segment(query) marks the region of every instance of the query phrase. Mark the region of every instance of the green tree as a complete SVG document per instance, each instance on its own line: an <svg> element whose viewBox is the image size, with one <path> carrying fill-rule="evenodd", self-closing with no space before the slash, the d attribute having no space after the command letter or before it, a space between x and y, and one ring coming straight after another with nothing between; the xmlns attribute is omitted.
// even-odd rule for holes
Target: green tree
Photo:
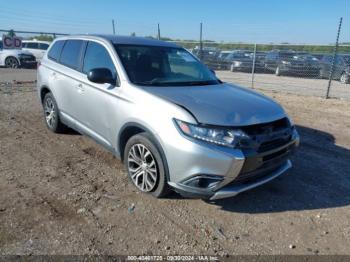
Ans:
<svg viewBox="0 0 350 262"><path fill-rule="evenodd" d="M12 37L16 36L15 31L12 29L8 32L8 36Z"/></svg>
<svg viewBox="0 0 350 262"><path fill-rule="evenodd" d="M29 39L35 39L41 41L45 41L52 42L54 38L53 36L44 34L39 35L35 36L34 36Z"/></svg>

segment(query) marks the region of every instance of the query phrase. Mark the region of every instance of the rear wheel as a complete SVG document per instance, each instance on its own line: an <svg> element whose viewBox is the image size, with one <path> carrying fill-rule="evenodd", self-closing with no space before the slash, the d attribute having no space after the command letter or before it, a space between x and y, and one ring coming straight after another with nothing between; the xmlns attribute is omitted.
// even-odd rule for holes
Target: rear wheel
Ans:
<svg viewBox="0 0 350 262"><path fill-rule="evenodd" d="M19 67L19 63L17 59L16 58L11 56L12 57L7 57L5 60L5 67L10 68L17 68Z"/></svg>
<svg viewBox="0 0 350 262"><path fill-rule="evenodd" d="M340 82L343 84L347 84L350 82L349 79L350 81L349 76L347 73L343 72L340 78Z"/></svg>
<svg viewBox="0 0 350 262"><path fill-rule="evenodd" d="M56 102L52 94L53 93L47 93L44 98L43 101L43 105L45 121L46 125L48 129L55 133L59 133L65 131L66 127L60 120L59 114L59 110Z"/></svg>
<svg viewBox="0 0 350 262"><path fill-rule="evenodd" d="M167 179L165 165L160 152L156 145L153 141L153 137L147 133L140 133L130 138L126 145L124 153L124 160L128 175L133 184L142 192L151 194L158 198L165 196L169 193L169 188L167 184Z"/></svg>

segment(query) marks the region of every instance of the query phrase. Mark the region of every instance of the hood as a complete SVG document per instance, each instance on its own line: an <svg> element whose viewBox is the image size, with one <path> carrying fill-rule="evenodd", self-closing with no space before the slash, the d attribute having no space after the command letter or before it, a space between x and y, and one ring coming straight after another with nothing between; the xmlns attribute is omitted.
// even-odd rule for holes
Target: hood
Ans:
<svg viewBox="0 0 350 262"><path fill-rule="evenodd" d="M17 50L20 52L17 54L33 55L31 52L24 50Z"/></svg>
<svg viewBox="0 0 350 262"><path fill-rule="evenodd" d="M154 86L142 87L148 92L185 108L193 114L199 123L212 125L225 126L243 126L273 121L285 117L285 113L281 106L272 100L264 96L250 90L233 85L225 84L199 86L173 87L158 87Z"/></svg>

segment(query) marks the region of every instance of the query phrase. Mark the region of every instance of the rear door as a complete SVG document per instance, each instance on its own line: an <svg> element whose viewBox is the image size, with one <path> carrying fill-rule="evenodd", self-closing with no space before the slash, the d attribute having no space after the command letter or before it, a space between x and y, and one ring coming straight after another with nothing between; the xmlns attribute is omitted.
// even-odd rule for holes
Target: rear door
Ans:
<svg viewBox="0 0 350 262"><path fill-rule="evenodd" d="M73 40L66 40L61 53L59 60L59 65L55 66L56 71L54 72L52 77L56 80L52 81L55 85L55 91L61 113L65 117L72 122L79 121L79 117L81 114L82 107L80 97L81 91L81 85L78 79L81 75L80 68L81 70L81 61L82 53L85 42L82 40Z"/></svg>

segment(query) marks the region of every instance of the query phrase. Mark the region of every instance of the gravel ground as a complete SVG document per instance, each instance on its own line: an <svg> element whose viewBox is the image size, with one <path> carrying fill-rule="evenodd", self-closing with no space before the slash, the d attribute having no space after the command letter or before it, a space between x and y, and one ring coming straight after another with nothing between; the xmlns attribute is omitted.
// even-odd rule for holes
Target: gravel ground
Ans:
<svg viewBox="0 0 350 262"><path fill-rule="evenodd" d="M41 109L36 98L36 93L27 88L17 87L14 93L4 92L4 86L0 89L0 254L210 254L214 255L239 254L350 254L350 173L350 107L348 101L333 99L326 100L311 96L307 97L264 91L266 95L273 97L282 104L298 126L302 141L300 148L292 158L294 167L290 172L263 186L232 198L210 203L196 199L185 199L174 193L168 199L155 199L147 195L138 193L128 180L122 164L109 153L89 139L74 132L58 135L49 132L44 125ZM21 75L14 75L20 79L29 80Z"/></svg>
<svg viewBox="0 0 350 262"><path fill-rule="evenodd" d="M323 79L307 78L288 76L276 76L272 74L255 73L254 78L254 88L264 91L275 91L294 94L296 95L311 96L325 97L326 95L328 84L328 79ZM249 73L238 72L222 71L216 71L219 78L225 81L234 83L243 86L248 87L252 87L252 75ZM331 86L330 93L330 97L347 99L350 100L350 84L341 84L339 81L333 80Z"/></svg>

